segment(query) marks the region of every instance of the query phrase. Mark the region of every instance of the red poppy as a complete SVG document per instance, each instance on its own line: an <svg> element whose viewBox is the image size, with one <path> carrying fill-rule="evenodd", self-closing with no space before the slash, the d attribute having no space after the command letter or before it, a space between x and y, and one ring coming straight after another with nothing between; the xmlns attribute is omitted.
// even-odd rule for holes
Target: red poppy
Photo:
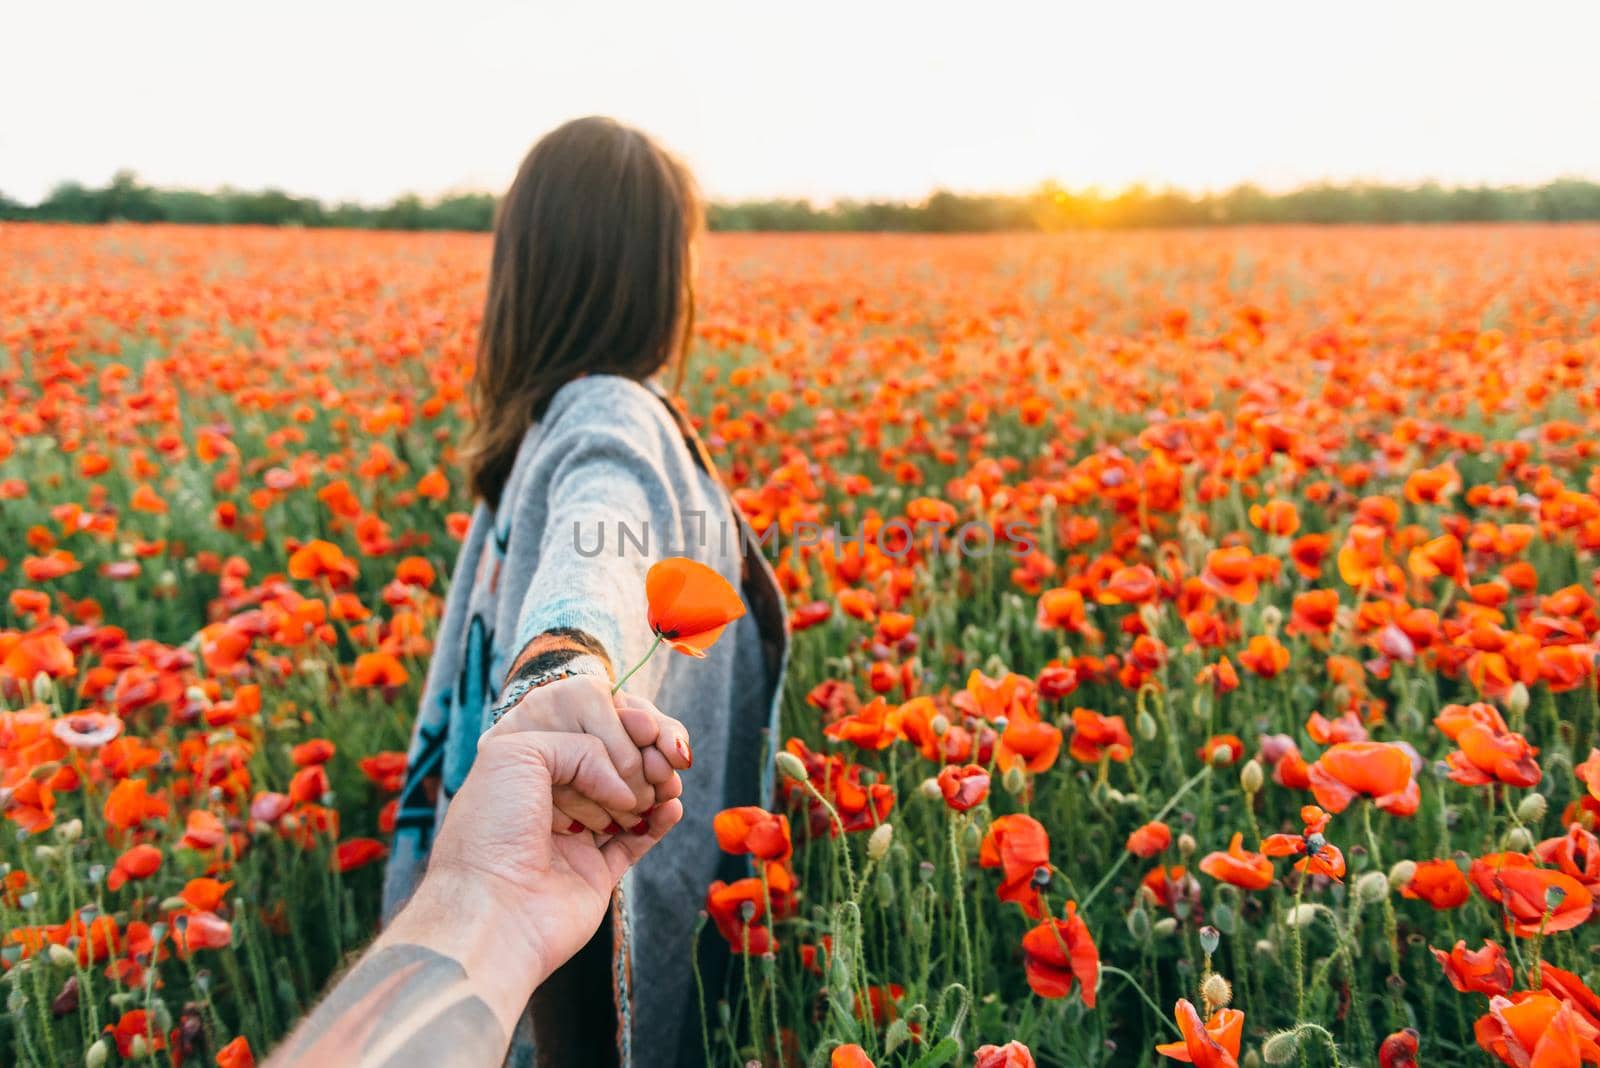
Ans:
<svg viewBox="0 0 1600 1068"><path fill-rule="evenodd" d="M292 762L299 768L328 762L337 751L334 743L326 739L317 738L294 746L291 752Z"/></svg>
<svg viewBox="0 0 1600 1068"><path fill-rule="evenodd" d="M1425 900L1436 910L1454 909L1464 904L1470 895L1470 886L1465 875L1454 861L1445 858L1418 862L1413 876L1400 890L1402 897Z"/></svg>
<svg viewBox="0 0 1600 1068"><path fill-rule="evenodd" d="M317 803L332 790L325 767L319 763L301 769L291 778L288 795L292 801L298 803Z"/></svg>
<svg viewBox="0 0 1600 1068"><path fill-rule="evenodd" d="M1506 928L1522 938L1572 929L1588 919L1593 910L1593 894L1581 883L1567 874L1549 869L1506 867L1497 872L1495 880L1501 892L1500 901L1506 912Z"/></svg>
<svg viewBox="0 0 1600 1068"><path fill-rule="evenodd" d="M752 877L738 880L730 884L717 880L708 887L706 910L733 952L762 955L778 946L768 927L761 923L767 912L767 899L761 878Z"/></svg>
<svg viewBox="0 0 1600 1068"><path fill-rule="evenodd" d="M1041 869L1049 870L1049 838L1043 826L1036 820L1024 814L1011 814L998 817L991 823L980 845L980 868L1002 868L1002 880L996 895L1003 901L1011 901L1020 905L1029 917L1037 919L1043 916L1043 904L1034 881L1036 873Z"/></svg>
<svg viewBox="0 0 1600 1068"><path fill-rule="evenodd" d="M155 847L147 844L140 844L129 849L118 857L106 880L107 888L114 891L118 890L130 880L141 880L149 877L159 870L163 860L163 853Z"/></svg>
<svg viewBox="0 0 1600 1068"><path fill-rule="evenodd" d="M1104 759L1125 763L1132 756L1133 742L1122 716L1103 716L1083 707L1072 711L1073 733L1069 748L1072 758L1084 763L1097 763Z"/></svg>
<svg viewBox="0 0 1600 1068"><path fill-rule="evenodd" d="M1360 795L1372 798L1379 808L1394 815L1411 815L1420 803L1420 789L1414 777L1416 758L1411 748L1400 743L1369 742L1338 743L1328 749L1308 770L1311 787L1319 805L1333 813L1341 812Z"/></svg>
<svg viewBox="0 0 1600 1068"><path fill-rule="evenodd" d="M1034 775L1050 769L1057 762L1062 742L1062 733L1058 728L1041 720L1035 712L1019 703L1000 736L1000 741L995 753L995 761L1003 772L1020 766Z"/></svg>
<svg viewBox="0 0 1600 1068"><path fill-rule="evenodd" d="M387 848L379 841L369 838L357 838L342 842L337 845L332 860L334 870L345 873L367 865L387 855Z"/></svg>
<svg viewBox="0 0 1600 1068"><path fill-rule="evenodd" d="M368 688L386 688L403 686L409 681L410 675L404 664L393 654L383 651L376 651L362 654L357 657L351 669L351 682L354 686Z"/></svg>
<svg viewBox="0 0 1600 1068"><path fill-rule="evenodd" d="M1420 1068L1417 1057L1419 1049L1419 1034L1415 1029L1407 1028L1387 1035L1379 1047L1379 1068Z"/></svg>
<svg viewBox="0 0 1600 1068"><path fill-rule="evenodd" d="M1301 807L1301 819L1305 828L1302 834L1294 835L1281 833L1270 835L1261 843L1261 852L1267 856L1301 856L1294 866L1295 870L1312 875L1320 875L1337 881L1342 879L1346 870L1345 860L1340 850L1326 840L1323 833L1330 819L1329 815L1320 808L1313 805Z"/></svg>
<svg viewBox="0 0 1600 1068"><path fill-rule="evenodd" d="M875 1068L875 1064L860 1045L853 1043L836 1046L830 1054L830 1068Z"/></svg>
<svg viewBox="0 0 1600 1068"><path fill-rule="evenodd" d="M985 800L989 794L990 778L988 771L980 765L970 764L962 767L947 765L940 771L937 780L942 795L946 803L952 810L963 812L968 811Z"/></svg>
<svg viewBox="0 0 1600 1068"><path fill-rule="evenodd" d="M1539 749L1530 745L1523 735L1509 731L1498 732L1481 724L1474 723L1460 729L1455 739L1459 748L1446 755L1451 780L1464 785L1485 785L1497 782L1519 787L1533 787L1541 781L1542 772L1535 759Z"/></svg>
<svg viewBox="0 0 1600 1068"><path fill-rule="evenodd" d="M1273 881L1274 871L1270 860L1266 855L1245 850L1242 846L1242 833L1236 833L1232 837L1227 852L1213 852L1202 858L1198 865L1201 872L1219 880L1244 889L1255 890L1266 889Z"/></svg>
<svg viewBox="0 0 1600 1068"><path fill-rule="evenodd" d="M1126 843L1127 852L1146 859L1162 852L1170 845L1172 838L1171 828L1161 821L1153 821L1136 829L1129 834Z"/></svg>
<svg viewBox="0 0 1600 1068"><path fill-rule="evenodd" d="M1028 1047L1021 1042L1012 1041L1003 1046L987 1045L980 1046L975 1052L974 1068L1036 1068L1035 1061Z"/></svg>
<svg viewBox="0 0 1600 1068"><path fill-rule="evenodd" d="M900 731L900 709L890 706L883 697L879 696L855 712L842 717L824 728L825 735L831 739L848 742L866 750L873 751L885 749L895 741Z"/></svg>
<svg viewBox="0 0 1600 1068"><path fill-rule="evenodd" d="M107 823L116 828L125 829L136 827L148 820L161 819L167 815L169 807L164 797L149 795L149 784L144 779L129 779L121 780L111 791L105 803L103 814Z"/></svg>
<svg viewBox="0 0 1600 1068"><path fill-rule="evenodd" d="M216 1053L217 1068L255 1068L255 1061L246 1036L237 1036Z"/></svg>
<svg viewBox="0 0 1600 1068"><path fill-rule="evenodd" d="M1181 999L1175 1005L1174 1014L1182 1039L1176 1042L1158 1044L1155 1048L1158 1054L1181 1062L1194 1064L1199 1068L1238 1068L1238 1056L1245 1014L1238 1010L1225 1008L1215 1011L1208 1020L1203 1021L1194 1005L1188 999Z"/></svg>
<svg viewBox="0 0 1600 1068"><path fill-rule="evenodd" d="M1085 1006L1094 1008L1099 974L1099 954L1086 924L1077 914L1075 902L1067 902L1063 918L1046 920L1027 932L1022 941L1025 974L1029 987L1041 997L1054 999L1068 997L1076 981Z"/></svg>
<svg viewBox="0 0 1600 1068"><path fill-rule="evenodd" d="M165 1040L145 1009L136 1009L124 1012L115 1025L107 1025L103 1030L113 1038L120 1056L125 1059L134 1059L136 1049L146 1054L165 1048Z"/></svg>
<svg viewBox="0 0 1600 1068"><path fill-rule="evenodd" d="M703 564L683 557L671 557L654 564L646 575L647 619L653 634L679 652L702 658L728 625L745 614L745 606L733 586L717 572Z"/></svg>
<svg viewBox="0 0 1600 1068"><path fill-rule="evenodd" d="M1202 762L1218 766L1229 766L1237 762L1243 755L1244 747L1242 740L1235 735L1226 734L1211 736L1197 752Z"/></svg>
<svg viewBox="0 0 1600 1068"><path fill-rule="evenodd" d="M765 861L785 861L792 853L789 822L786 816L772 813L758 806L743 806L723 810L714 817L713 830L720 847L726 852L734 854L748 854Z"/></svg>
<svg viewBox="0 0 1600 1068"><path fill-rule="evenodd" d="M1449 953L1434 947L1431 951L1439 962L1447 979L1455 989L1463 993L1482 993L1492 996L1508 992L1514 980L1513 969L1504 949L1496 943L1488 941L1478 950L1468 950L1464 940L1458 940Z"/></svg>
<svg viewBox="0 0 1600 1068"><path fill-rule="evenodd" d="M1600 1063L1600 1047L1594 1040L1600 1032L1583 1018L1571 1004L1544 993L1522 994L1515 1000L1502 996L1491 997L1488 1012L1474 1023L1474 1035L1480 1047L1512 1068L1579 1068L1580 1063Z"/></svg>

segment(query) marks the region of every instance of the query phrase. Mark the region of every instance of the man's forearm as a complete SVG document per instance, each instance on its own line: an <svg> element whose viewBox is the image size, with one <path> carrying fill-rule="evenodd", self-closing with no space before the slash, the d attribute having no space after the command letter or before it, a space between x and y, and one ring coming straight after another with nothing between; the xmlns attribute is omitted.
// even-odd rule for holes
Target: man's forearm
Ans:
<svg viewBox="0 0 1600 1068"><path fill-rule="evenodd" d="M503 1061L514 1025L533 989L547 976L538 948L522 944L481 911L491 908L478 887L444 887L425 878L412 901L268 1062L274 1066L338 1064L361 1068L423 1064L498 1065Z"/></svg>

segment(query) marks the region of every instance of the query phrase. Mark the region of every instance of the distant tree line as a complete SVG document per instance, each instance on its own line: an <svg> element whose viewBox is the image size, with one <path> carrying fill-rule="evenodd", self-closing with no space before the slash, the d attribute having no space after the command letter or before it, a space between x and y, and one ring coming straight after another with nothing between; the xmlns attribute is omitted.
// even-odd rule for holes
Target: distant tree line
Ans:
<svg viewBox="0 0 1600 1068"><path fill-rule="evenodd" d="M1570 178L1530 187L1448 187L1439 185L1319 184L1277 194L1244 184L1220 193L1193 194L1135 186L1117 192L1071 191L1050 182L1025 195L968 195L939 190L920 202L842 200L820 206L799 198L712 204L707 208L710 228L725 231L851 231L946 232L1036 231L1292 223L1325 224L1600 220L1600 183ZM227 188L214 192L158 189L142 184L132 172L122 171L102 189L64 182L37 205L25 205L0 194L0 219L96 223L117 220L195 224L241 224L407 230L490 230L496 201L487 193L458 194L430 200L407 194L384 206L324 202L275 190L245 191Z"/></svg>

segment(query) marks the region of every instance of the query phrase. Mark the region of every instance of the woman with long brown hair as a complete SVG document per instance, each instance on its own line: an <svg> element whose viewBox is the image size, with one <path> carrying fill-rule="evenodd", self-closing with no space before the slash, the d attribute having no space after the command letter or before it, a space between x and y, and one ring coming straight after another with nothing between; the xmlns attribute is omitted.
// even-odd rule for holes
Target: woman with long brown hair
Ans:
<svg viewBox="0 0 1600 1068"><path fill-rule="evenodd" d="M691 556L740 587L749 610L700 661L654 656L625 686L682 721L694 743L693 770L683 776L685 817L672 849L654 852L628 876L596 940L540 989L513 1043L511 1060L552 1064L667 1064L703 1062L689 962L694 921L707 883L730 872L710 827L721 807L763 802L770 791L770 750L787 639L779 591L687 419L657 383L681 373L693 325L693 246L702 227L702 209L688 170L643 134L607 119L586 117L555 129L532 148L497 210L490 275L472 390L474 422L465 452L478 503L459 557L415 729L385 892L386 916L402 905L425 865L436 822L470 768L481 733L537 686L580 674L602 681L535 726L598 735L623 773L646 789L658 776L621 729L607 687L642 658L652 639L644 620L646 570L663 555ZM558 789L554 800L576 834L615 834L619 815Z"/></svg>

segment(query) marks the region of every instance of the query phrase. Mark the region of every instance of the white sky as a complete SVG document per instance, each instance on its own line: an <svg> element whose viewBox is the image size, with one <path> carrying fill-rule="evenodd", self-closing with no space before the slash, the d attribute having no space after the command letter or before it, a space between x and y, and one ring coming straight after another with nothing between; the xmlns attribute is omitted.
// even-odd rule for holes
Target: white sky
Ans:
<svg viewBox="0 0 1600 1068"><path fill-rule="evenodd" d="M1251 180L1276 188L1322 178L1517 183L1575 174L1600 180L1600 2L1424 0L1100 2L745 0L436 0L276 0L272 3L6 0L0 70L0 192L32 202L63 178L100 183L121 166L158 185L280 187L301 194L379 202L404 191L501 190L537 135L573 116L604 112L643 127L687 159L712 196L919 196L934 188L1017 192L1052 177L1071 187L1148 182L1201 190Z"/></svg>

